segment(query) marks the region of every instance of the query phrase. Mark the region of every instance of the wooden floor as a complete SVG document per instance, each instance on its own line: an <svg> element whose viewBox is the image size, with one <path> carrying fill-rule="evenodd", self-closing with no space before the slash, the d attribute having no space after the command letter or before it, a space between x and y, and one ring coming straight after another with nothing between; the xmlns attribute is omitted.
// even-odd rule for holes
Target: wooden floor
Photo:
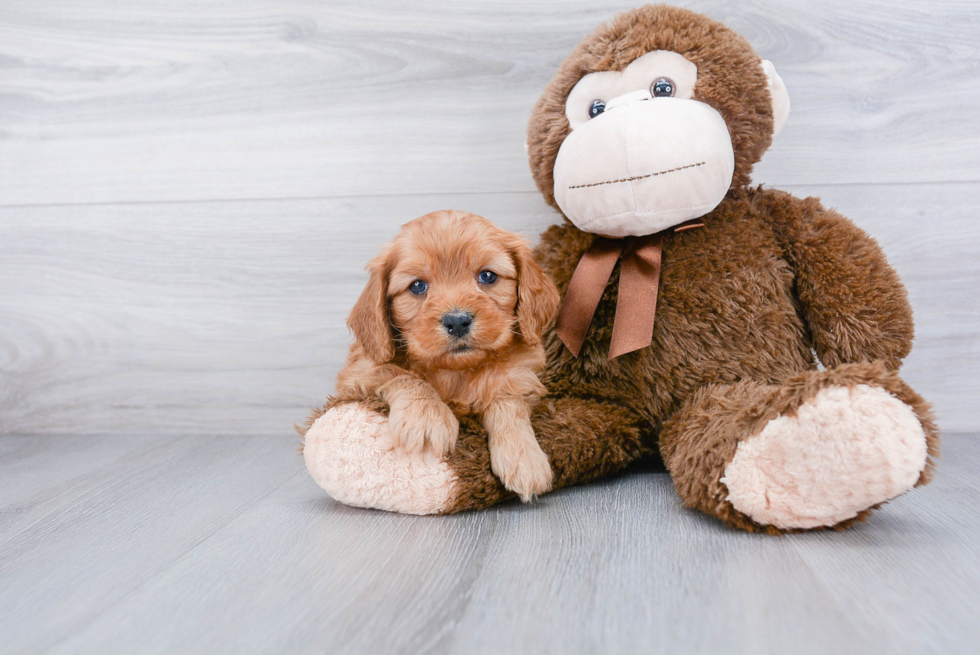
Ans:
<svg viewBox="0 0 980 655"><path fill-rule="evenodd" d="M445 517L412 517L346 507L328 499L307 475L298 456L281 437L169 437L130 435L101 437L0 437L0 650L4 653L811 653L976 653L980 639L980 439L975 435L949 436L936 481L885 506L864 524L847 531L772 537L741 534L679 505L667 474L639 468L613 479L548 495L532 506L511 503L490 510Z"/></svg>

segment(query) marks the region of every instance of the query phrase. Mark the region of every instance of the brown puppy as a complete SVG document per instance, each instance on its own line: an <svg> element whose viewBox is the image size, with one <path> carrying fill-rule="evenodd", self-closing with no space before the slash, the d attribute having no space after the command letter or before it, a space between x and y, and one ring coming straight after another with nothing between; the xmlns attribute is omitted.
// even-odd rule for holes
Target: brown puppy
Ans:
<svg viewBox="0 0 980 655"><path fill-rule="evenodd" d="M347 322L355 337L345 369L338 374L338 395L376 395L389 406L389 429L396 445L411 451L429 449L441 456L454 449L460 425L447 404L455 402L481 415L488 434L492 470L506 487L526 501L551 489L552 470L535 437L530 420L531 406L547 392L536 375L546 362L539 337L556 313L560 294L533 259L530 249L520 238L493 225L484 218L459 211L440 211L417 218L405 225L392 243L367 265L371 276Z"/></svg>

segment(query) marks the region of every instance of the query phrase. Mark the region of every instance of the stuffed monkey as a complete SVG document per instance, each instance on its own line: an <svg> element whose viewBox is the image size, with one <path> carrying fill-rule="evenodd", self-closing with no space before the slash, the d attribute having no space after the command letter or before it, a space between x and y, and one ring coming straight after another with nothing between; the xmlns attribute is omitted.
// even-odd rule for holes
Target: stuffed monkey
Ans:
<svg viewBox="0 0 980 655"><path fill-rule="evenodd" d="M527 133L531 171L543 196L565 219L544 232L534 255L563 293L561 314L545 334L547 398L537 406L532 426L554 472L554 488L586 482L619 470L640 457L660 453L682 502L742 530L773 532L847 526L888 500L930 479L940 439L928 404L896 373L911 347L914 326L906 292L875 241L846 218L810 199L750 185L750 173L788 117L789 97L771 62L761 60L743 38L716 21L687 10L656 4L624 13L586 37L562 64L534 108ZM459 442L450 455L408 454L392 448L383 404L372 398L333 398L311 418L304 440L309 472L331 496L347 504L420 514L479 509L512 497L491 472L485 432L473 417L461 416Z"/></svg>

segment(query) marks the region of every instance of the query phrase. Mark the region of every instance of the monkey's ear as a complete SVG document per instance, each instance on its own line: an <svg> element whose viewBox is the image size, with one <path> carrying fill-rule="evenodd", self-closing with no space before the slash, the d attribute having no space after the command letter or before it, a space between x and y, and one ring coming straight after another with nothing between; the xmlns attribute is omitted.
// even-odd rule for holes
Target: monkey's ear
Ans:
<svg viewBox="0 0 980 655"><path fill-rule="evenodd" d="M358 344L360 344L369 358L377 364L382 364L391 360L394 356L394 342L390 322L387 294L388 285L387 280L391 268L389 262L391 250L387 248L366 266L369 273L369 280L352 310L347 321L348 328L352 331Z"/></svg>
<svg viewBox="0 0 980 655"><path fill-rule="evenodd" d="M518 298L516 312L519 330L525 342L530 345L537 345L540 341L541 333L556 316L560 300L560 295L554 283L534 260L532 251L523 240L514 236L509 247L517 269L517 286Z"/></svg>
<svg viewBox="0 0 980 655"><path fill-rule="evenodd" d="M774 66L769 60L763 60L761 64L764 72L767 78L767 86L772 100L774 121L773 138L780 133L790 113L790 100L785 86L782 80L776 71Z"/></svg>

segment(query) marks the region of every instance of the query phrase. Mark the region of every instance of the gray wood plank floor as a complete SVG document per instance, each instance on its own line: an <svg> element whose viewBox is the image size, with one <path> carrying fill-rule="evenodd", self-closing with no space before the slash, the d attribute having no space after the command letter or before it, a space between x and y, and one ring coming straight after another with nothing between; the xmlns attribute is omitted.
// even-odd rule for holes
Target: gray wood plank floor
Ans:
<svg viewBox="0 0 980 655"><path fill-rule="evenodd" d="M976 435L948 435L936 482L889 503L865 523L845 532L810 533L776 538L738 533L681 506L666 474L640 468L596 484L556 492L527 507L513 502L487 511L444 517L413 517L346 507L328 499L309 478L289 441L280 437L1 437L0 448L0 649L5 653L777 653L975 653L980 639L980 519L978 511L980 442Z"/></svg>

